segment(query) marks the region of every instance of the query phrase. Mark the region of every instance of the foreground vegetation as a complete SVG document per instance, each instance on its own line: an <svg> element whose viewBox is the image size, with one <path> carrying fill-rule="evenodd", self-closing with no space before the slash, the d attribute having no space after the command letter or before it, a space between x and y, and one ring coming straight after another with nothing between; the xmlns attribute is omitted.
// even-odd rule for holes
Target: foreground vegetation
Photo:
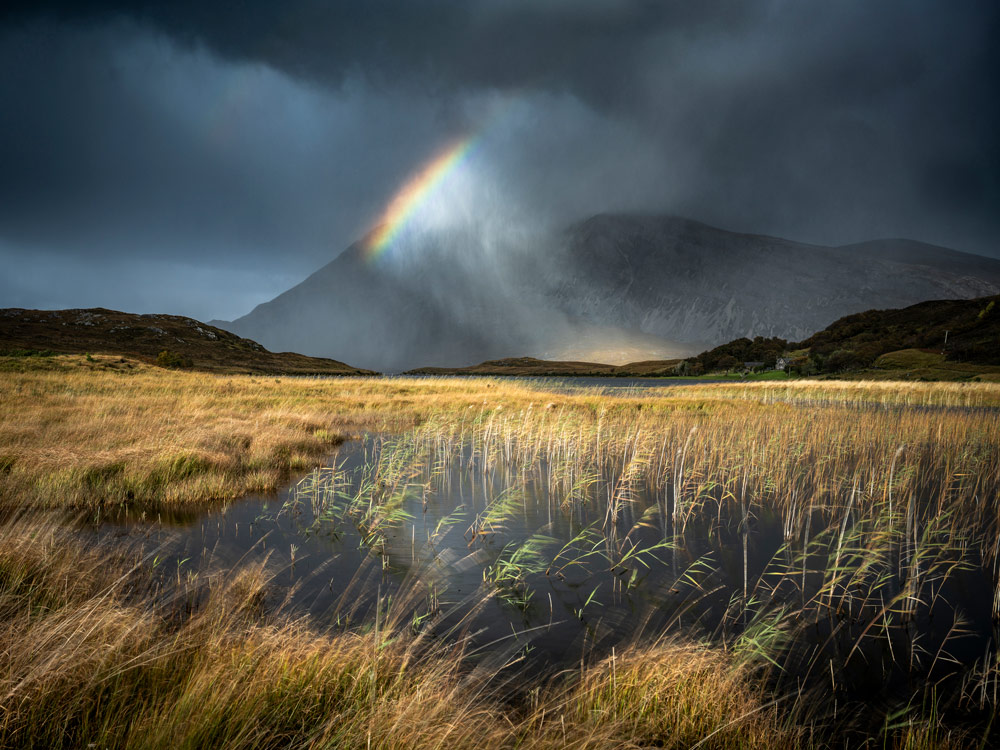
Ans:
<svg viewBox="0 0 1000 750"><path fill-rule="evenodd" d="M267 607L267 576L259 565L246 568L236 574L161 578L127 552L106 547L81 549L64 529L36 522L9 522L0 532L0 631L5 647L0 655L0 745L7 747L239 747L526 748L687 747L701 741L706 748L793 746L800 733L784 726L777 710L764 702L746 667L707 647L666 641L630 649L541 687L529 705L513 708L502 703L488 676L461 667L465 641L433 642L412 633L403 618L404 603L380 612L371 626L320 632L303 620Z"/></svg>
<svg viewBox="0 0 1000 750"><path fill-rule="evenodd" d="M35 520L8 522L0 533L0 630L6 647L0 655L0 745L7 747L69 748L82 746L145 748L207 747L554 748L560 747L789 748L826 745L813 727L796 725L779 701L769 700L750 663L707 645L665 639L626 647L604 659L560 675L533 690L525 702L512 706L483 673L463 667L465 643L460 633L447 642L434 642L414 633L403 616L406 600L371 617L367 626L319 631L310 623L269 604L268 577L261 566L249 566L236 573L173 578L150 571L148 563L117 547L82 547L64 529ZM960 748L973 738L928 719L902 718L874 739L875 747Z"/></svg>
<svg viewBox="0 0 1000 750"><path fill-rule="evenodd" d="M712 385L621 394L532 389L507 380L233 378L136 366L126 372L87 362L66 370L32 369L0 378L0 498L9 515L0 537L0 745L44 747L285 746L376 747L797 747L859 745L886 747L977 747L989 741L999 673L995 650L956 665L951 646L965 627L958 618L940 650L897 634L952 612L942 591L964 569L986 569L995 588L982 592L1000 613L1000 431L998 386L783 381ZM268 581L274 569L265 561L186 573L162 568L158 551L76 531L48 509L154 511L273 489L317 462L341 440L367 431L399 436L375 439L365 481L345 498L324 493L320 475L306 479L300 499L357 527L376 561L387 552L380 539L406 516L396 512L415 491L434 497L447 463L483 478L504 475L512 488L543 484L554 514L605 519L562 547L515 545L509 522L525 496L509 492L475 517L469 547L486 549L488 534L498 539L478 596L524 600L544 576L579 577L606 567L624 592L647 547L683 551L699 539L735 535L745 550L719 624L647 633L510 695L508 670L476 668L467 657L472 641L462 627L440 634L413 618L427 593L418 587L326 623L303 618ZM859 666L880 672L904 664L910 675L906 698L887 707L874 733L842 690ZM776 516L784 546L762 573L746 566L758 521ZM680 573L695 602L720 584L724 566L699 558ZM803 635L822 630L828 647L810 655L795 647ZM934 691L940 665L951 668L946 697ZM797 682L803 664L823 679ZM346 611L362 601L345 595Z"/></svg>

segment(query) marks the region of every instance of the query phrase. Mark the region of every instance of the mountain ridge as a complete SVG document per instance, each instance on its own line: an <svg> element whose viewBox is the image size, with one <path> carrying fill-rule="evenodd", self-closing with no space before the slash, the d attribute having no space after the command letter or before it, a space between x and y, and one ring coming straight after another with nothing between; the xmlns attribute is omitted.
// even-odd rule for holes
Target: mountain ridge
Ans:
<svg viewBox="0 0 1000 750"><path fill-rule="evenodd" d="M474 232L426 235L380 264L366 261L363 242L355 243L297 285L223 327L269 346L343 358L388 372L427 366L461 367L472 362L522 356L544 358L551 352L585 353L600 361L621 337L634 336L648 349L628 349L638 360L679 359L738 337L773 336L799 341L845 315L869 309L902 307L929 299L978 297L1000 293L1000 260L910 240L876 240L835 247L718 229L694 220L655 214L607 214L588 217L536 247L515 245L491 256Z"/></svg>

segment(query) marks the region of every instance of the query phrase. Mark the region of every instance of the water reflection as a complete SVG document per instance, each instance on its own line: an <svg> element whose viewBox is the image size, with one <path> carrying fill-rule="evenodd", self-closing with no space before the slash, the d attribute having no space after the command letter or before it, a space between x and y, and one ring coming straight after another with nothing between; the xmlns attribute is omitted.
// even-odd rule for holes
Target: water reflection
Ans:
<svg viewBox="0 0 1000 750"><path fill-rule="evenodd" d="M444 445L408 436L400 438L371 437L341 447L328 463L274 496L249 498L206 512L105 519L90 527L100 536L125 536L157 551L157 564L171 571L225 570L266 559L274 572L272 597L328 626L406 592L415 628L437 635L467 633L479 658L520 655L530 670L547 671L572 665L630 639L672 633L712 639L773 669L770 680L792 687L829 682L830 690L868 701L904 699L914 683L947 678L994 651L989 578L969 545L950 536L954 530L923 529L920 549L893 537L880 548L878 521L850 514L833 520L813 511L795 516L748 505L746 498L705 495L686 509L675 490L684 481L598 461L598 470L567 469L551 460L488 460L474 443Z"/></svg>

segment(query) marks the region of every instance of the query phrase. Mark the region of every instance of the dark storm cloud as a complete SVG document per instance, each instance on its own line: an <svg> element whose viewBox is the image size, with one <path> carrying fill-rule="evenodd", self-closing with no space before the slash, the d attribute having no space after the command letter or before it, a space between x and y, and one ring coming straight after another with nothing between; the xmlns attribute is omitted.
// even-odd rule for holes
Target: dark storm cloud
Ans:
<svg viewBox="0 0 1000 750"><path fill-rule="evenodd" d="M501 125L491 125L479 158L508 197L505 212L521 209L555 225L601 210L644 209L687 214L721 226L831 244L884 236L907 236L999 256L1000 217L1000 48L1000 8L991 0L946 3L915 0L816 2L722 0L661 2L487 0L442 2L292 0L266 3L136 2L6 4L0 23L0 259L30 274L31 262L123 264L159 275L165 292L147 298L162 309L187 273L222 279L219 268L260 268L257 284L241 278L240 291L218 290L219 315L237 315L250 287L264 300L290 277L303 276L366 230L401 180L451 138L485 129L498 98L519 102ZM54 282L46 299L82 300ZM16 290L9 280L0 293L9 299Z"/></svg>
<svg viewBox="0 0 1000 750"><path fill-rule="evenodd" d="M293 74L321 79L336 84L358 70L375 84L395 85L402 81L425 88L449 91L455 86L488 87L568 87L601 98L616 98L627 88L635 57L643 43L667 31L685 35L703 29L726 31L762 14L753 4L735 0L705 0L696 3L684 2L594 0L518 1L406 0L247 2L235 7L229 4L166 0L162 2L30 3L24 8L9 7L9 19L43 16L60 21L95 21L123 17L151 24L187 43L203 43L224 56L241 60L262 61Z"/></svg>
<svg viewBox="0 0 1000 750"><path fill-rule="evenodd" d="M382 198L374 183L397 176L381 174L387 157L399 157L381 125L397 113L375 98L345 96L334 102L261 66L224 66L204 53L179 53L169 42L125 25L80 31L41 26L11 33L0 47L0 98L11 105L0 110L0 126L5 135L0 150L5 177L0 179L0 220L8 231L29 236L34 229L66 241L73 233L98 234L108 224L146 235L147 243L160 236L190 232L195 245L231 244L277 247L292 229L316 242L340 238L333 231L344 191L331 190L337 183L352 180L351 200ZM363 163L344 163L341 142L361 135L383 138L387 144ZM430 127L412 105L411 136L416 140L428 137ZM181 246L175 252L201 252Z"/></svg>

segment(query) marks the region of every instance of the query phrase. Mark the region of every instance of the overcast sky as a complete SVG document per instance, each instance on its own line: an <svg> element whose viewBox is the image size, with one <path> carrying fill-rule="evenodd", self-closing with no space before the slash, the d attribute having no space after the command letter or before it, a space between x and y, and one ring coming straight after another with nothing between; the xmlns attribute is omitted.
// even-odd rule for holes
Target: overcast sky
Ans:
<svg viewBox="0 0 1000 750"><path fill-rule="evenodd" d="M0 306L53 308L94 306L185 314L204 319L237 317L296 283L369 230L406 179L458 137L476 144L466 164L464 212L521 217L525 225L555 228L604 210L659 211L691 217L722 227L830 245L900 235L1000 258L1000 5L994 0L697 0L634 2L603 0L378 0L209 3L198 0L51 4L43 1L0 9Z"/></svg>

